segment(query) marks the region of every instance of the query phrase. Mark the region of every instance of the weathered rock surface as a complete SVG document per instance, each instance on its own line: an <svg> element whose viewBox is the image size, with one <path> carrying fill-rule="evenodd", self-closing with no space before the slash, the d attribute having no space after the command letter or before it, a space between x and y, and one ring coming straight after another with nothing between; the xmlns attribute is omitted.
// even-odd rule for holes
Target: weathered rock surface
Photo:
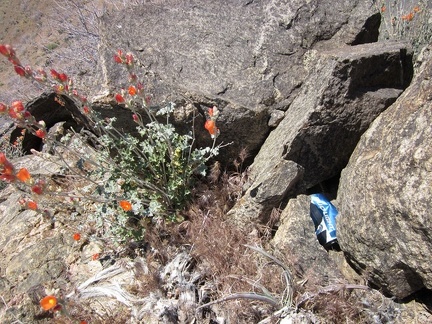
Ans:
<svg viewBox="0 0 432 324"><path fill-rule="evenodd" d="M309 278L312 284L325 286L332 282L343 278L342 274L337 265L330 257L326 251L319 243L315 234L314 226L310 214L310 197L305 195L301 195L296 198L290 200L280 216L280 225L272 242L274 247L290 256L297 273L297 276Z"/></svg>
<svg viewBox="0 0 432 324"><path fill-rule="evenodd" d="M342 249L357 268L370 274L370 281L380 287L386 292L401 299L425 287L432 289L432 226L430 213L432 188L432 148L430 144L432 140L432 84L430 77L432 70L431 54L412 84L394 104L377 118L368 131L364 134L341 177L338 198L341 214L338 223L338 233Z"/></svg>
<svg viewBox="0 0 432 324"><path fill-rule="evenodd" d="M232 161L238 154L241 148L246 147L254 156L270 131L268 123L270 115L276 110L285 111L293 100L306 75L302 60L303 53L321 41L330 40L336 33L339 43L355 43L359 32L369 36L361 36L363 42L376 41L378 28L363 29L368 18L376 14L374 6L368 5L363 1L342 1L338 3L338 10L334 10L334 2L330 1L225 1L209 2L205 0L182 1L171 0L156 4L150 3L128 10L124 10L105 15L101 23L101 61L107 88L112 90L113 86L125 81L124 73L113 61L113 53L118 47L137 53L140 68L138 72L143 76L147 91L154 96L155 101L172 100L179 103L190 102L196 107L201 115L196 121L196 125L202 125L205 107L217 104L221 112L219 122L221 133L220 140L226 143L234 140L233 144L226 148L219 158L225 162ZM197 139L208 138L199 126L196 131ZM197 144L202 145L202 140Z"/></svg>
<svg viewBox="0 0 432 324"><path fill-rule="evenodd" d="M411 57L404 43L374 43L320 52L313 50L306 54L304 60L305 69L310 69L309 76L278 126L267 138L251 166L250 179L251 184L244 196L231 212L240 225L255 219L265 223L272 208L279 207L283 199L300 193L338 174L346 164L361 135L378 115L393 103L410 81L412 76Z"/></svg>
<svg viewBox="0 0 432 324"><path fill-rule="evenodd" d="M310 196L300 195L290 200L280 216L280 225L271 243L278 256L283 254L283 259L292 272L293 280L297 285L297 292L296 305L301 306L308 302L314 302L314 298L319 298L320 294L326 307L331 308L332 302L332 293L335 294L339 291L344 291L344 296L346 301L350 300L353 309L361 309L362 315L361 323L402 323L411 321L411 305L406 310L404 305L398 304L389 298L384 298L379 292L364 286L365 280L355 272L344 258L343 252L336 250L327 251L319 244L314 231L314 226L310 214ZM302 311L300 306L297 311L288 315L281 323L315 323L318 319L312 317L318 315ZM333 314L333 322L338 322L337 315ZM419 316L424 316L426 312L419 312ZM306 293L301 293L303 289Z"/></svg>

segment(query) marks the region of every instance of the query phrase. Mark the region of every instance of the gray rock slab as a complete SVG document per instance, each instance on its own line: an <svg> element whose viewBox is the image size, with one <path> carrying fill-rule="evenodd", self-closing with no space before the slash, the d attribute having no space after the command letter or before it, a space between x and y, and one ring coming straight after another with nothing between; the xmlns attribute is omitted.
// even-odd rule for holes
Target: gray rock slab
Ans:
<svg viewBox="0 0 432 324"><path fill-rule="evenodd" d="M369 129L362 137L342 174L338 194L341 216L338 222L338 229L341 246L358 270L369 273L369 280L387 293L402 299L424 287L432 289L432 236L431 206L432 180L432 148L430 144L432 139L432 84L430 77L432 70L431 54L425 59L420 72L413 81L411 85L395 103L375 120Z"/></svg>

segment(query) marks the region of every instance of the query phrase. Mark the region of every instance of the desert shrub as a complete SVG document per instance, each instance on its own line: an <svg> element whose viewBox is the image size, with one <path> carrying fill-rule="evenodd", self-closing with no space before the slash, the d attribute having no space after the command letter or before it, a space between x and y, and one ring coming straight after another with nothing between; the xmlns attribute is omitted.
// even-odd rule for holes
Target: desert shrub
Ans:
<svg viewBox="0 0 432 324"><path fill-rule="evenodd" d="M113 126L114 118L101 118L98 113L91 108L91 103L75 88L72 79L65 74L52 69L49 75L43 70L34 70L29 66L23 66L10 45L0 45L0 52L11 62L16 73L23 77L53 89L58 95L57 102L62 103L61 95L66 95L72 98L92 129L79 132L69 131L58 138L58 133L50 133L43 120L36 120L21 101L14 101L9 105L0 103L0 114L13 120L17 126L38 137L52 149L50 153L35 153L38 157L61 166L60 176L73 180L66 185L53 181L52 177L33 177L26 168L16 170L5 154L1 154L2 180L15 184L23 193L23 205L37 211L49 214L47 210L39 206L39 202L48 197L44 201L53 205L64 203L72 204L75 209L72 216L76 216L83 213L90 214L100 233L105 233L116 241L142 237L147 220L177 221L179 217L179 213L188 201L196 176L206 174L206 160L218 154L219 147L214 144L219 131L216 126L218 111L216 107L210 108L205 126L214 140L212 147L195 148L192 129L188 134L179 134L169 120L169 115L176 109L173 103L149 108L148 97L134 71L134 55L118 50L113 59L128 70L129 86L114 95L115 101L132 112L132 119L138 125L136 134L123 133Z"/></svg>

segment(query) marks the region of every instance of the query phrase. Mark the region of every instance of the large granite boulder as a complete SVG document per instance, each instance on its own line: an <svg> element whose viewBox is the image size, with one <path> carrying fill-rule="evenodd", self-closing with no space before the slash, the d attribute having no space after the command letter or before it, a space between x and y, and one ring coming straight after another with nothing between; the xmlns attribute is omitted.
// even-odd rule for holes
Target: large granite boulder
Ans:
<svg viewBox="0 0 432 324"><path fill-rule="evenodd" d="M182 1L171 0L157 3L148 2L133 8L108 13L102 17L100 26L101 44L101 64L105 79L105 88L111 91L119 84L126 85L126 74L113 62L113 55L118 48L135 53L139 67L137 71L144 81L148 93L152 95L155 103L170 100L177 102L179 107L189 102L196 108L195 122L198 145L207 145L212 141L202 128L204 121L204 110L209 106L217 105L220 110L219 125L221 132L220 141L233 143L224 149L218 159L226 163L236 158L242 148L246 147L252 156L256 154L271 129L268 122L272 115L272 127L277 124L277 116L287 110L307 74L301 59L307 50L335 36L339 44L353 44L376 41L379 22L375 7L362 1L340 1L334 11L334 1L279 1L221 1L211 2L204 0Z"/></svg>
<svg viewBox="0 0 432 324"><path fill-rule="evenodd" d="M310 72L308 77L277 128L270 133L250 168L250 185L243 197L231 211L233 217L240 225L258 221L266 223L272 209L280 206L286 198L292 197L322 182L339 174L345 166L361 135L378 115L393 103L410 81L412 76L412 58L405 43L374 43L321 51L312 50L304 56L304 68Z"/></svg>
<svg viewBox="0 0 432 324"><path fill-rule="evenodd" d="M394 104L377 118L361 139L341 177L338 198L341 214L338 220L338 234L342 248L348 258L358 270L369 274L369 280L387 293L402 299L424 287L432 289L432 224L430 215L432 191L432 128L432 83L430 77L432 72L431 47L425 53L422 69L410 86Z"/></svg>

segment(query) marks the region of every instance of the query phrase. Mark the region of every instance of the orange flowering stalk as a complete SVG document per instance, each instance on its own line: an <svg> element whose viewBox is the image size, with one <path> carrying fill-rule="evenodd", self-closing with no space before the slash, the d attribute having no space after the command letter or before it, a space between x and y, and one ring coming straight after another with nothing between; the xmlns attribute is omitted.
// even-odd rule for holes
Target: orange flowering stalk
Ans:
<svg viewBox="0 0 432 324"><path fill-rule="evenodd" d="M123 200L122 199L119 203L120 207L125 211L129 211L132 210L132 205L129 201Z"/></svg>
<svg viewBox="0 0 432 324"><path fill-rule="evenodd" d="M57 299L55 296L49 295L40 300L40 306L46 311L53 309L57 304Z"/></svg>

